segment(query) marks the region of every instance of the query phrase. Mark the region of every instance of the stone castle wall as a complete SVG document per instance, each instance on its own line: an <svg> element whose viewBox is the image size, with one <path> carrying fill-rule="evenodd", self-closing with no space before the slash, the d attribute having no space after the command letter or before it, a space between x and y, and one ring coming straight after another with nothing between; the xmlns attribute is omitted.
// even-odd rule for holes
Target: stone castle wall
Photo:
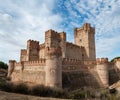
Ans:
<svg viewBox="0 0 120 100"><path fill-rule="evenodd" d="M96 61L97 63L96 67L96 71L97 71L101 81L102 81L104 87L105 85L105 87L109 86L109 77L108 66L109 68L108 63L108 58L100 58L102 59L98 58Z"/></svg>
<svg viewBox="0 0 120 100"><path fill-rule="evenodd" d="M115 59L115 62L114 60L116 68L119 70L120 70L120 59Z"/></svg>
<svg viewBox="0 0 120 100"><path fill-rule="evenodd" d="M109 62L109 68L110 66L109 71L109 84L111 85L120 80L120 59L115 59L114 62Z"/></svg>
<svg viewBox="0 0 120 100"><path fill-rule="evenodd" d="M95 35L95 28L94 27L90 27L92 26L88 23L86 23L80 28L75 28L74 31L74 40L75 44L79 46L83 46L85 50L84 51L86 52L83 53L85 61L86 60L95 60L96 58L95 43L95 38L94 33Z"/></svg>
<svg viewBox="0 0 120 100"><path fill-rule="evenodd" d="M43 43L44 44L40 44L39 48L40 46L39 53L39 59L41 59L41 58L45 59L45 44Z"/></svg>
<svg viewBox="0 0 120 100"><path fill-rule="evenodd" d="M42 84L46 86L62 88L67 86L70 87L81 87L86 86L95 87L106 87L115 82L119 79L120 79L119 77L115 77L120 75L120 60L116 60L112 63L108 62L107 58L96 59L95 46L95 28L93 27L88 23L86 23L80 28L75 28L74 33L75 38L74 36L75 43L70 43L66 41L66 34L65 32L61 32L59 33L51 29L45 32L45 42L42 44L39 43L39 41L29 40L27 42L27 48L21 50L20 58L20 62L17 63L14 59L9 61L8 76L13 82L17 82L17 81L30 83L37 84Z"/></svg>
<svg viewBox="0 0 120 100"><path fill-rule="evenodd" d="M59 81L58 76L61 77L62 75L62 81L60 77L60 80L63 88L69 87L73 87L76 88L85 86L92 87L97 87L95 88L102 87L107 87L111 84L118 81L119 79L120 71L116 70L118 69L116 68L120 66L119 61L118 59L117 66L116 65L115 66L116 62L110 63L107 58L100 58L95 61L85 61L83 62L82 60L65 58L62 61L61 58L56 58L54 55L51 60L51 58L49 58L47 64L45 59L42 59L38 61L29 61L17 63L18 62L13 61L10 63L11 69L9 66L9 71L8 75L12 77L12 81L15 82L20 81L35 84L42 84L48 86L52 86L53 88L52 84L57 85L59 84L55 83ZM63 72L59 72L62 74L58 74L59 69L60 70ZM62 65L62 67L58 67L58 65ZM49 85L49 81L53 83L51 83ZM52 55L55 53L50 52L52 54ZM50 80L50 76L52 77ZM48 81L46 84L46 80ZM58 62L61 61L63 62ZM51 68L50 66L51 64ZM13 67L14 65L14 69ZM50 70L52 71L49 71ZM54 76L56 77L53 77Z"/></svg>
<svg viewBox="0 0 120 100"><path fill-rule="evenodd" d="M11 76L12 78L11 82L12 81L15 82L22 82L31 83L35 84L33 83L39 84L43 84L44 86L45 82L45 68L46 62L45 64L45 59L42 59L38 61L33 61L17 63L14 64L14 71L13 71Z"/></svg>
<svg viewBox="0 0 120 100"><path fill-rule="evenodd" d="M27 56L27 50L25 49L21 49L20 60L21 61L26 61L27 59L26 60Z"/></svg>
<svg viewBox="0 0 120 100"><path fill-rule="evenodd" d="M66 58L75 59L82 60L83 59L82 56L84 49L84 48L76 45L72 43L67 42L66 45L66 51L65 56ZM74 51L74 52L73 53L73 51Z"/></svg>

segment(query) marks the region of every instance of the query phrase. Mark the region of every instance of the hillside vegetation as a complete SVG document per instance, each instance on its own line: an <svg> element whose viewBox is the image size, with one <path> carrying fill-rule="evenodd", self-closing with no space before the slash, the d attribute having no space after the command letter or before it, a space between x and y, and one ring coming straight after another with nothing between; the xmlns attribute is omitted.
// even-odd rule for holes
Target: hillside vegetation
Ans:
<svg viewBox="0 0 120 100"><path fill-rule="evenodd" d="M1 61L0 62L0 69L7 69L8 67L9 66L5 63Z"/></svg>
<svg viewBox="0 0 120 100"><path fill-rule="evenodd" d="M112 63L115 59L119 59L120 57L116 57L112 59L111 61Z"/></svg>

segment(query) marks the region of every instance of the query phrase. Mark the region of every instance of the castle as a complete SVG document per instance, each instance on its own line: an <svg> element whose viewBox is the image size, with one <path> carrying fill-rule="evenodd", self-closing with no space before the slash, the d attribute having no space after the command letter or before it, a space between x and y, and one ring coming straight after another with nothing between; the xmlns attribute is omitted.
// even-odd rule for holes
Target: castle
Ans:
<svg viewBox="0 0 120 100"><path fill-rule="evenodd" d="M74 44L66 41L66 34L65 32L61 32L59 33L51 29L45 32L45 42L42 44L39 43L39 41L29 40L27 42L27 47L26 49L22 49L20 55L20 62L16 62L15 60L9 60L8 75L12 82L23 82L37 84L41 84L47 86L60 88L79 87L89 86L90 87L107 87L120 79L118 73L119 75L120 65L120 60L115 60L114 62L110 62L109 63L108 58L97 58L96 60L95 39L95 28L90 25L89 23L85 23L81 28L75 28L74 31Z"/></svg>

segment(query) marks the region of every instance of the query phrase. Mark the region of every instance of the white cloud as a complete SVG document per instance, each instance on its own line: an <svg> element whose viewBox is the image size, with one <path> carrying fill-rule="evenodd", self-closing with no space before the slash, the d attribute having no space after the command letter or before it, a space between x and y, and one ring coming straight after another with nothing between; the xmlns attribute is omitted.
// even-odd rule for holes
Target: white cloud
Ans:
<svg viewBox="0 0 120 100"><path fill-rule="evenodd" d="M78 25L79 25L78 27L85 22L89 22L90 23L94 26L96 27L96 43L97 53L97 57L108 56L106 57L112 58L111 54L112 56L113 54L111 53L115 52L116 48L115 48L118 43L119 45L120 41L119 42L120 38L119 36L120 32L120 0L86 0L69 0L71 1L66 1L65 4L69 12L71 19L71 25L75 26ZM78 20L76 16L81 16L79 15L83 16L80 18ZM120 56L120 52L116 53L116 56ZM82 17L82 21L81 19ZM74 24L75 23L77 24Z"/></svg>
<svg viewBox="0 0 120 100"><path fill-rule="evenodd" d="M17 59L18 61L19 57L20 49L22 48L26 48L26 41L29 39L33 39L37 40L41 42L44 42L44 35L45 31L51 28L53 29L60 30L58 29L62 20L61 16L58 14L54 14L52 10L53 10L54 6L54 0L30 0L30 3L29 0L0 0L0 60L4 60L6 62L10 59Z"/></svg>
<svg viewBox="0 0 120 100"><path fill-rule="evenodd" d="M67 1L61 0L31 0L0 0L0 60L3 60L7 62L10 59L19 59L19 52L21 48L26 48L26 41L29 39L33 39L37 40L41 42L44 42L44 32L49 29L51 28L56 30L59 31L63 30L67 32L67 36L68 40L73 42L73 28L75 27L79 27L85 22L89 22L94 26L96 27L96 40L97 56L99 57L103 56L107 56L112 59L111 53L115 52L117 46L120 42L120 36L119 38L120 30L120 10L119 12L120 6L120 0L65 0ZM120 55L119 51L116 55L116 56ZM59 1L59 5L55 2ZM54 10L58 11L55 14ZM59 8L60 10L57 9Z"/></svg>

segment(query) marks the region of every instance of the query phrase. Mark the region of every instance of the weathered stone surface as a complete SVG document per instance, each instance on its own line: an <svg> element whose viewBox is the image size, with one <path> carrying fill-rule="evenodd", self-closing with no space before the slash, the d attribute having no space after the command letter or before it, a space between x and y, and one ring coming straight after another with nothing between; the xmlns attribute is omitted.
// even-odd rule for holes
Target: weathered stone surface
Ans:
<svg viewBox="0 0 120 100"><path fill-rule="evenodd" d="M13 60L9 60L8 77L14 82L20 81L24 82L28 82L36 84L42 84L48 86L61 88L63 84L63 87L67 86L71 87L72 86L80 87L84 86L99 87L107 87L120 79L119 77L120 69L120 60L118 59L117 59L112 63L108 61L108 58L100 58L96 59L95 40L95 28L90 25L89 23L85 23L81 28L75 28L74 31L74 39L75 43L70 43L66 41L66 34L65 32L61 32L59 33L51 29L45 32L45 41L43 44L39 44L39 42L38 41L30 40L27 41L27 48L21 50L20 58L20 62L17 62Z"/></svg>

